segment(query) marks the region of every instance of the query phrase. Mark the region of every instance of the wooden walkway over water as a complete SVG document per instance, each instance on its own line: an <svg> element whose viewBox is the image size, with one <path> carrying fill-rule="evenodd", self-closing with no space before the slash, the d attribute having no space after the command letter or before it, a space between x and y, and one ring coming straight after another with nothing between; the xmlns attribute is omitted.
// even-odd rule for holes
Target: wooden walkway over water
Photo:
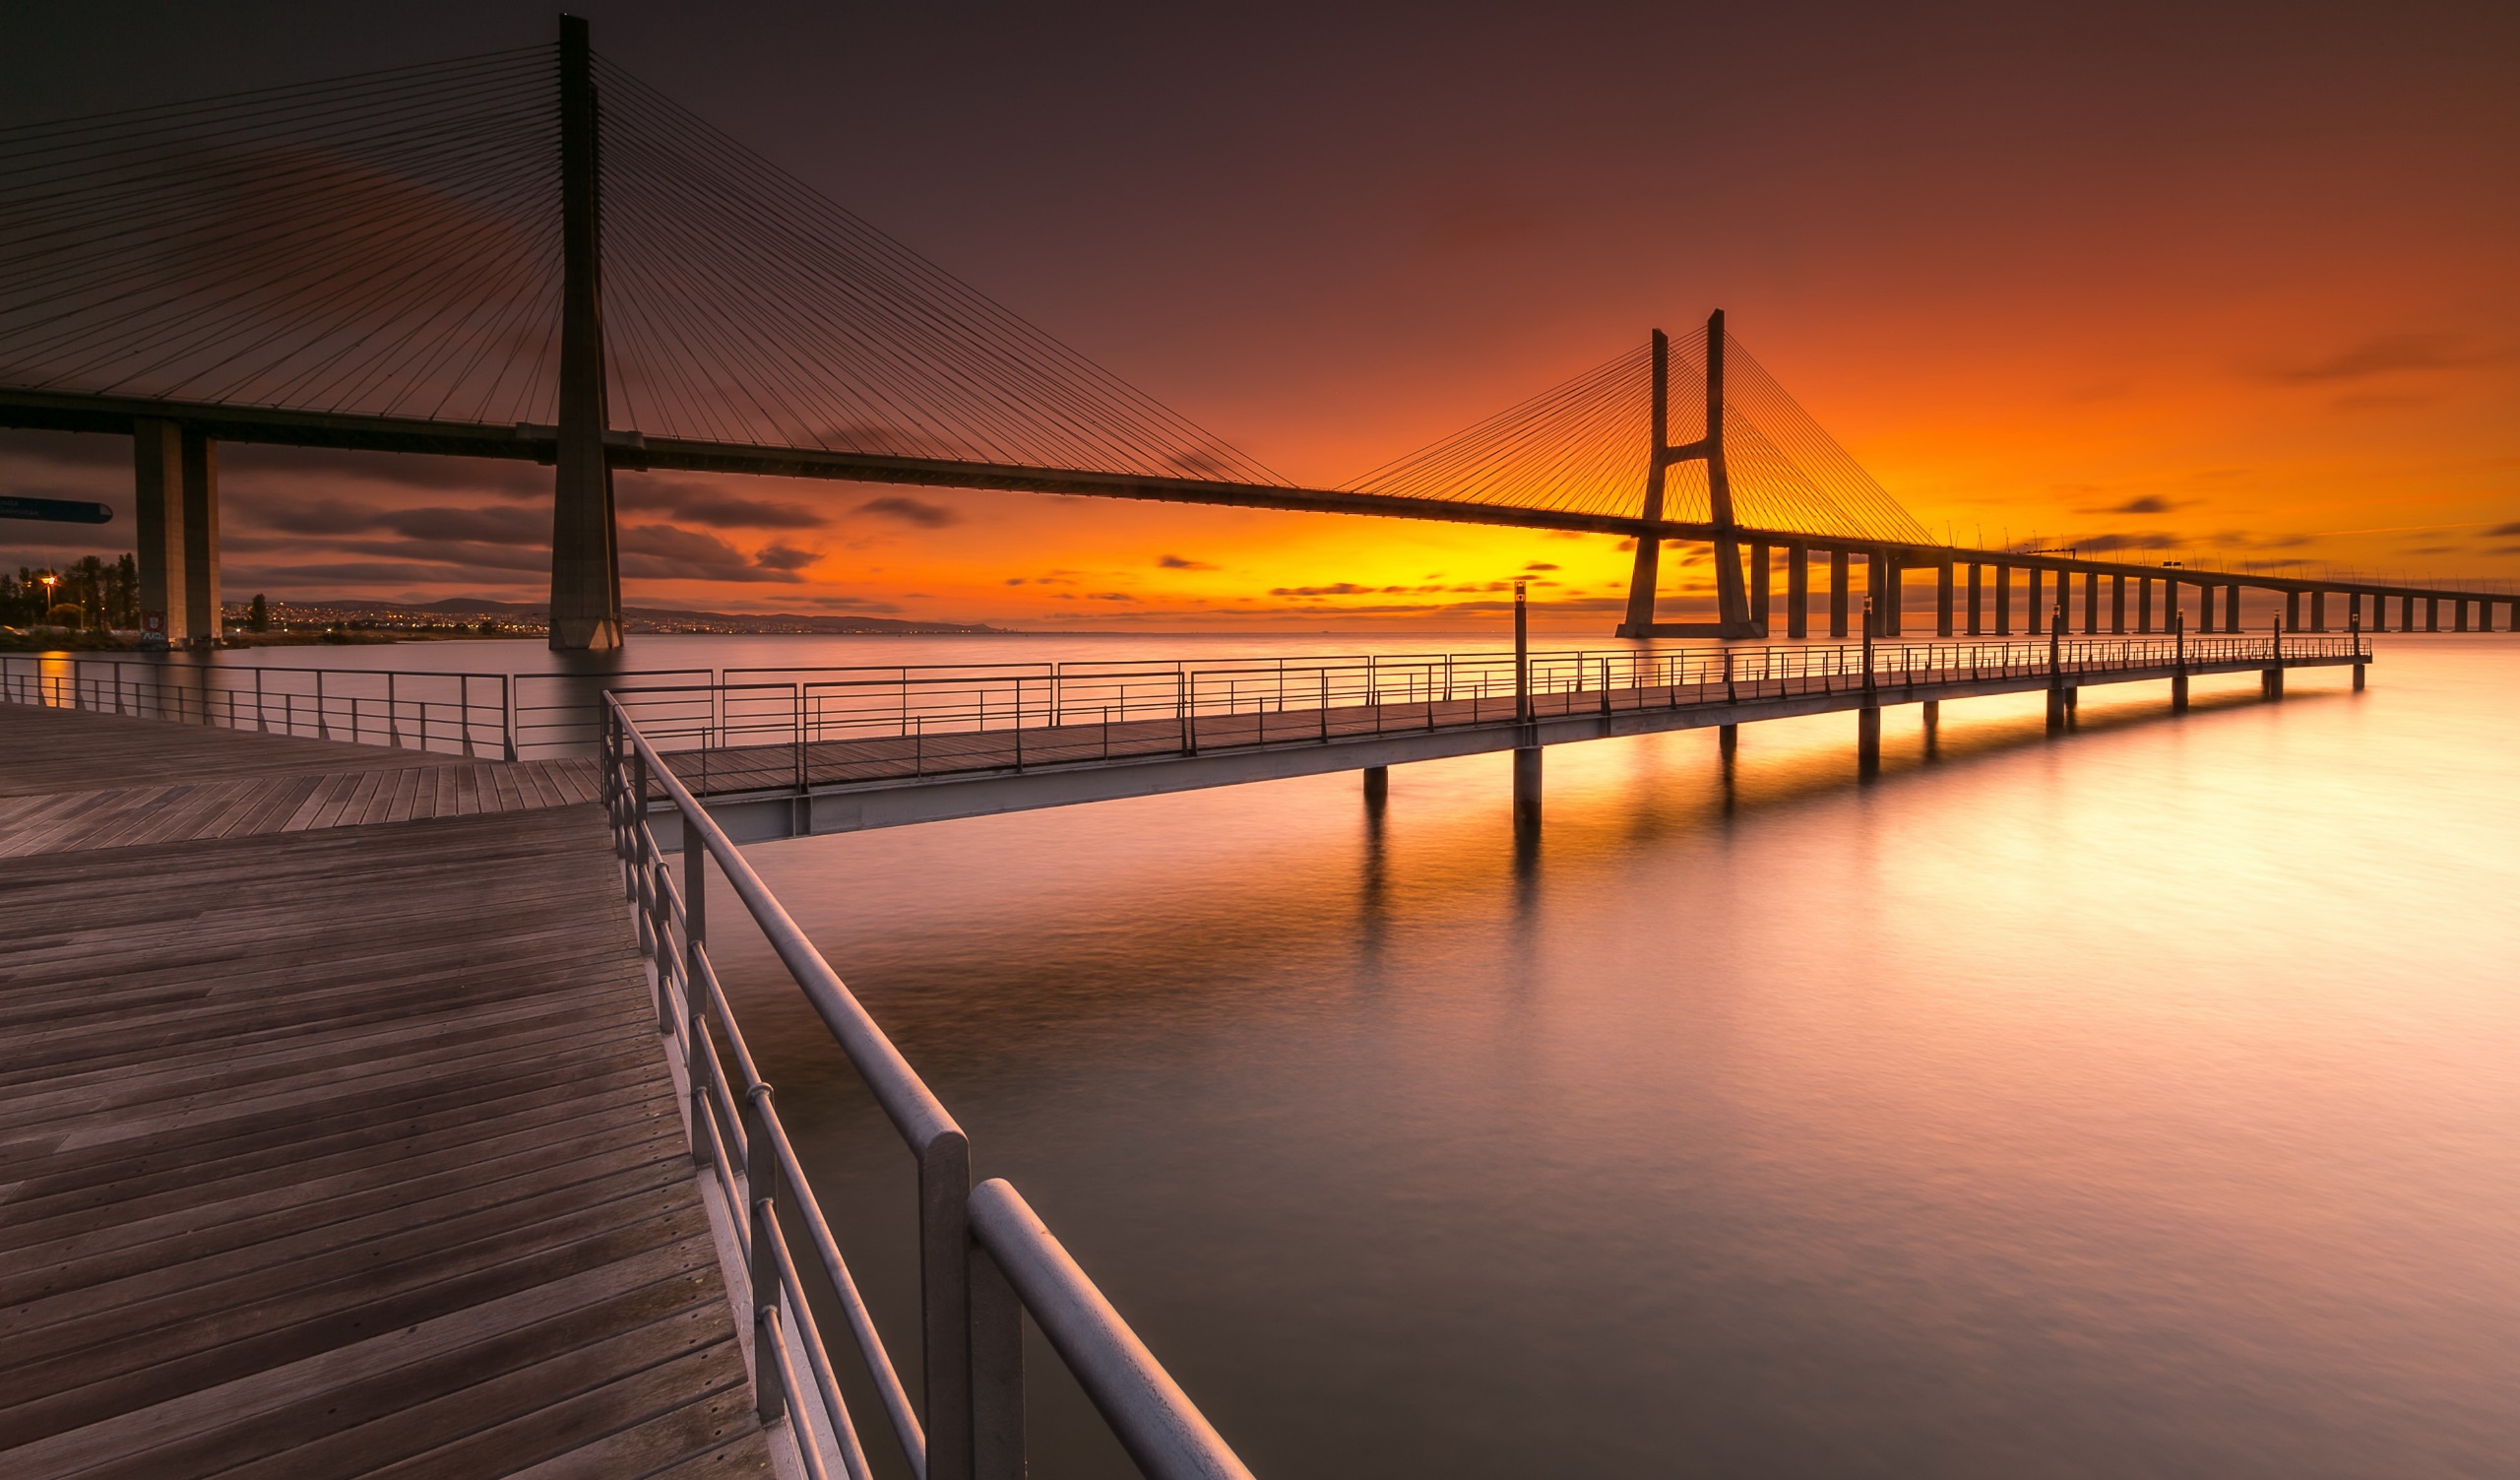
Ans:
<svg viewBox="0 0 2520 1480"><path fill-rule="evenodd" d="M737 1476L771 1469L724 1286L587 762L496 764L0 704L0 1474L15 1476Z"/></svg>

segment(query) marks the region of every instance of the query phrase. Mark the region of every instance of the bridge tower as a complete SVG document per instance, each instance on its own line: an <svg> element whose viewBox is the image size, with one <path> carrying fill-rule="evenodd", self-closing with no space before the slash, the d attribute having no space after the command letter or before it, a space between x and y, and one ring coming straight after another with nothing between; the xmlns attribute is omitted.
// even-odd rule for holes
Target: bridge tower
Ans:
<svg viewBox="0 0 2520 1480"><path fill-rule="evenodd" d="M1753 613L1744 580L1724 444L1724 376L1725 313L1719 308L1707 320L1705 432L1698 440L1677 446L1669 444L1669 338L1659 329L1653 332L1649 465L1641 518L1650 523L1663 519L1668 469L1674 463L1703 460L1706 464L1716 570L1719 620L1712 623L1668 623L1655 620L1659 576L1659 539L1651 534L1638 536L1626 619L1616 630L1617 636L1635 638L1663 636L1736 638L1765 637L1766 612Z"/></svg>
<svg viewBox="0 0 2520 1480"><path fill-rule="evenodd" d="M622 645L622 618L612 474L605 448L608 421L601 303L599 106L592 71L588 22L565 14L560 20L561 162L563 256L562 335L549 611L549 646L557 651L612 650Z"/></svg>

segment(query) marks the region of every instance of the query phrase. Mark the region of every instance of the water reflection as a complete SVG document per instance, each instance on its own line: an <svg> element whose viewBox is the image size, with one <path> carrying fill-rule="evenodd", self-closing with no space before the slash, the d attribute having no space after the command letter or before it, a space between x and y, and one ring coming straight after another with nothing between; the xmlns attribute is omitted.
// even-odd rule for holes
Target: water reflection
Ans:
<svg viewBox="0 0 2520 1480"><path fill-rule="evenodd" d="M756 862L974 1133L983 1175L1011 1174L1261 1474L2488 1475L2520 1448L2520 1243L2507 1212L2520 1195L2520 1001L2510 988L2520 806L2505 773L2520 645L2391 642L2365 695L2322 673L2266 705L2247 676L2198 681L2195 708L2174 721L2158 688L2093 691L2069 736L2048 740L2042 695L1888 711L1879 783L1854 784L1852 716L1754 726L1729 764L1706 733L1552 749L1539 846L1515 845L1504 756L1401 768L1379 812L1346 776L758 848ZM820 1174L834 1180L887 1329L911 1330L899 1152L761 955L730 944L726 959ZM1118 1462L1076 1398L1042 1383L1043 1474L1102 1473Z"/></svg>

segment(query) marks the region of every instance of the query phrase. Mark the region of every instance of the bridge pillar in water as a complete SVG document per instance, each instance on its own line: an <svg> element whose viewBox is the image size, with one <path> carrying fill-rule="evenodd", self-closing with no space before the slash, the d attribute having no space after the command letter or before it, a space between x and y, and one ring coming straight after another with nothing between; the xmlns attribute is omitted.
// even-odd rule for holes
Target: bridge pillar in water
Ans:
<svg viewBox="0 0 2520 1480"><path fill-rule="evenodd" d="M1528 837L1538 832L1542 817L1543 747L1536 745L1518 746L1512 753L1513 821L1517 836Z"/></svg>
<svg viewBox="0 0 2520 1480"><path fill-rule="evenodd" d="M1387 765L1362 768L1362 792L1364 802L1369 811L1379 812L1384 808L1388 798L1389 777Z"/></svg>
<svg viewBox="0 0 2520 1480"><path fill-rule="evenodd" d="M1967 585L1967 635L1980 636L1983 630L1983 566L1973 561L1968 564Z"/></svg>
<svg viewBox="0 0 2520 1480"><path fill-rule="evenodd" d="M1877 635L1888 636L1891 631L1891 608L1887 603L1888 556L1879 549L1866 553L1866 592L1873 613L1874 629Z"/></svg>
<svg viewBox="0 0 2520 1480"><path fill-rule="evenodd" d="M2126 578L2121 574L2111 575L2111 634L2121 635L2126 632Z"/></svg>
<svg viewBox="0 0 2520 1480"><path fill-rule="evenodd" d="M2286 612L2283 629L2287 632L2299 632L2301 628L2300 604L2300 594L2298 590L2286 593Z"/></svg>
<svg viewBox="0 0 2520 1480"><path fill-rule="evenodd" d="M2408 596L2401 599L2401 620L2400 631L2411 632L2417 630L2415 614L2416 598Z"/></svg>
<svg viewBox="0 0 2520 1480"><path fill-rule="evenodd" d="M214 643L224 634L220 583L220 518L216 443L205 434L163 419L140 418L134 421L134 465L137 522L135 561L139 583L138 605L143 612L158 615L165 640L172 646Z"/></svg>
<svg viewBox="0 0 2520 1480"><path fill-rule="evenodd" d="M2164 581L2164 601L2163 621L2166 630L2177 630L2181 613L2180 583L2174 578Z"/></svg>
<svg viewBox="0 0 2520 1480"><path fill-rule="evenodd" d="M1719 725L1719 752L1722 758L1729 761L1736 755L1739 741L1739 726L1735 724Z"/></svg>
<svg viewBox="0 0 2520 1480"><path fill-rule="evenodd" d="M1765 637L1771 610L1771 547L1765 543L1753 541L1748 546L1750 584L1748 594L1750 619Z"/></svg>
<svg viewBox="0 0 2520 1480"><path fill-rule="evenodd" d="M2240 587L2236 584L2225 586L2225 614L2224 631L2236 635L2240 632Z"/></svg>
<svg viewBox="0 0 2520 1480"><path fill-rule="evenodd" d="M2263 669L2261 676L2261 692L2263 697L2271 699L2279 699L2283 697L2284 689L2284 671L2280 666Z"/></svg>
<svg viewBox="0 0 2520 1480"><path fill-rule="evenodd" d="M2083 630L2086 635L2096 635L2099 631L2099 576L2097 572L2086 572L2083 579L2084 601L2084 615Z"/></svg>
<svg viewBox="0 0 2520 1480"><path fill-rule="evenodd" d="M1921 705L1922 728L1928 753L1933 749L1938 740L1939 709L1940 700L1924 700Z"/></svg>
<svg viewBox="0 0 2520 1480"><path fill-rule="evenodd" d="M2174 676L2172 682L2171 708L2173 713L2185 713L2189 707L2189 677L2183 672Z"/></svg>
<svg viewBox="0 0 2520 1480"><path fill-rule="evenodd" d="M2311 594L2311 631L2323 633L2327 630L2325 617L2326 594L2324 590L2314 590Z"/></svg>
<svg viewBox="0 0 2520 1480"><path fill-rule="evenodd" d="M1835 638L1848 637L1849 593L1849 556L1846 550L1839 548L1830 550L1830 579L1829 602L1830 635Z"/></svg>
<svg viewBox="0 0 2520 1480"><path fill-rule="evenodd" d="M2435 598L2427 598L2426 604L2426 614L2425 631L2437 633L2440 629L2439 622L2439 600Z"/></svg>
<svg viewBox="0 0 2520 1480"><path fill-rule="evenodd" d="M2042 635L2046 629L2043 619L2045 603L2043 594L2045 571L2034 565L2027 570L2026 630L2032 636Z"/></svg>
<svg viewBox="0 0 2520 1480"><path fill-rule="evenodd" d="M1995 567L1995 584L1993 596L1994 615L1994 635L2007 637L2012 631L2011 569L2008 565L1998 563Z"/></svg>
<svg viewBox="0 0 2520 1480"><path fill-rule="evenodd" d="M608 418L601 306L598 113L586 21L563 15L560 28L562 245L562 320L548 642L553 650L612 650L622 645L622 622L612 475L605 446Z"/></svg>
<svg viewBox="0 0 2520 1480"><path fill-rule="evenodd" d="M1859 775L1869 776L1877 773L1880 763L1880 710L1877 704L1867 703L1858 709L1858 755Z"/></svg>
<svg viewBox="0 0 2520 1480"><path fill-rule="evenodd" d="M1941 637L1954 636L1954 614L1955 577L1954 562L1946 555L1937 565L1936 584L1936 608L1937 619L1936 634Z"/></svg>
<svg viewBox="0 0 2520 1480"><path fill-rule="evenodd" d="M2453 601L2454 614L2453 631L2464 632L2468 630L2467 612L2469 604L2465 599L2457 599Z"/></svg>
<svg viewBox="0 0 2520 1480"><path fill-rule="evenodd" d="M2067 690L2060 684L2049 686L2047 692L2046 720L2047 728L2051 733L2064 731L2067 721Z"/></svg>
<svg viewBox="0 0 2520 1480"><path fill-rule="evenodd" d="M2154 631L2153 618L2153 580L2149 577L2138 577L2136 581L2138 602L2138 618L2137 633L2150 634Z"/></svg>
<svg viewBox="0 0 2520 1480"><path fill-rule="evenodd" d="M1807 547L1796 544L1788 547L1787 569L1787 636L1791 639L1806 639L1808 631L1809 554Z"/></svg>

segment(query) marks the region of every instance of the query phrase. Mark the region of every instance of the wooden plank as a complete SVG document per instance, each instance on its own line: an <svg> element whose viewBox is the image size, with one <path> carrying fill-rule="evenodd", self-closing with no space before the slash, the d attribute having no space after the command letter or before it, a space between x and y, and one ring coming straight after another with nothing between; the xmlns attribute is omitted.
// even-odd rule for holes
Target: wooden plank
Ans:
<svg viewBox="0 0 2520 1480"><path fill-rule="evenodd" d="M556 1473L768 1469L734 1329L609 848L589 766L444 765L407 750L341 765L345 744L274 740L281 763L257 775L242 750L265 737L128 721L104 741L153 751L162 784L60 789L0 810L0 847L50 849L0 881L0 915L27 923L0 968L0 1026L20 1049L0 1074L0 1474L497 1474L545 1463ZM504 786L516 806L479 811Z"/></svg>

